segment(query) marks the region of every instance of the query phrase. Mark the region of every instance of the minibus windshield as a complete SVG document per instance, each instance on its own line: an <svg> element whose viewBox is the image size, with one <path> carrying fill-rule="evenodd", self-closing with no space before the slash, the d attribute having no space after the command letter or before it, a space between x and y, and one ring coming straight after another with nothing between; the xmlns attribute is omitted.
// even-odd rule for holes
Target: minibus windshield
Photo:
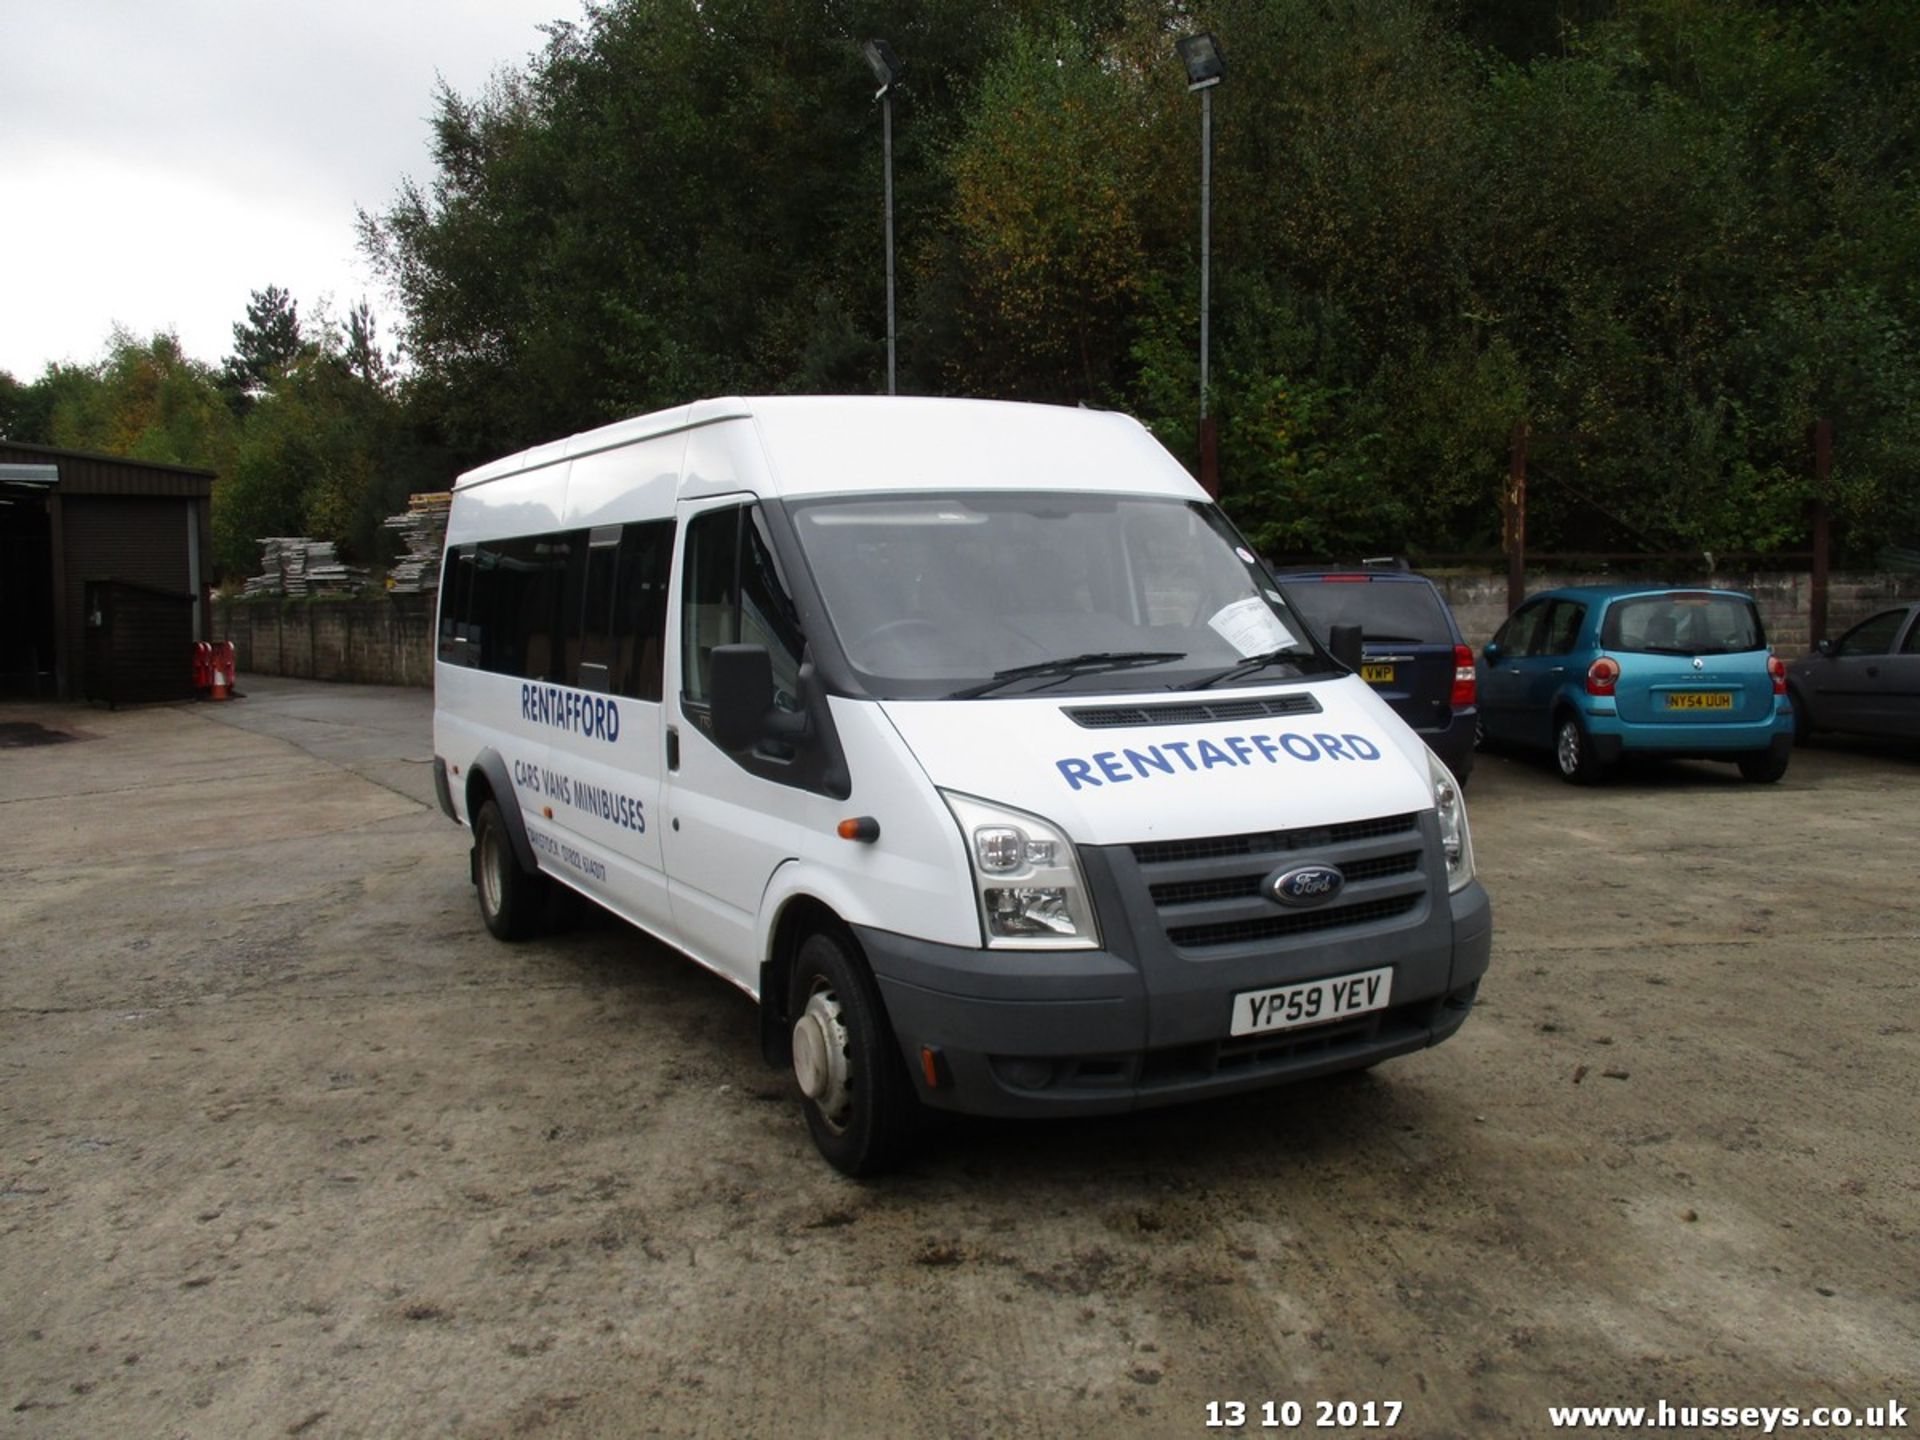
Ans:
<svg viewBox="0 0 1920 1440"><path fill-rule="evenodd" d="M1043 690L1122 692L1175 688L1210 676L1230 684L1259 684L1325 672L1328 664L1251 553L1214 506L1172 498L1081 493L984 491L904 495L864 495L796 502L789 508L802 550L844 653L866 688L880 698L1012 696Z"/></svg>

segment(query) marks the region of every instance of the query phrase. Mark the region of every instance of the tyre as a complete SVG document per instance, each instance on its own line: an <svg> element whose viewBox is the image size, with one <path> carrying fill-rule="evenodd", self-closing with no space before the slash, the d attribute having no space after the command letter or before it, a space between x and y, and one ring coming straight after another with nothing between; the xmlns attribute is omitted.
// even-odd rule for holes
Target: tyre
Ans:
<svg viewBox="0 0 1920 1440"><path fill-rule="evenodd" d="M1598 783L1604 777L1604 767L1596 756L1591 740L1576 715L1568 711L1556 722L1554 752L1556 765L1562 778L1572 784L1589 785Z"/></svg>
<svg viewBox="0 0 1920 1440"><path fill-rule="evenodd" d="M1789 689L1789 696L1794 722L1794 742L1796 746L1805 746L1811 743L1814 733L1809 708L1801 693L1796 689Z"/></svg>
<svg viewBox="0 0 1920 1440"><path fill-rule="evenodd" d="M1745 780L1755 783L1773 783L1779 781L1787 771L1789 763L1789 753L1786 749L1776 752L1771 749L1740 757L1738 761L1739 770Z"/></svg>
<svg viewBox="0 0 1920 1440"><path fill-rule="evenodd" d="M876 1174L897 1164L911 1147L919 1105L873 978L849 941L834 933L814 932L801 945L792 965L788 1012L793 1018L793 1066L810 1132L820 1153L840 1172L855 1177Z"/></svg>
<svg viewBox="0 0 1920 1440"><path fill-rule="evenodd" d="M482 919L494 937L504 940L524 939L536 932L547 903L549 886L544 876L520 867L500 806L491 798L483 802L474 821L477 890Z"/></svg>

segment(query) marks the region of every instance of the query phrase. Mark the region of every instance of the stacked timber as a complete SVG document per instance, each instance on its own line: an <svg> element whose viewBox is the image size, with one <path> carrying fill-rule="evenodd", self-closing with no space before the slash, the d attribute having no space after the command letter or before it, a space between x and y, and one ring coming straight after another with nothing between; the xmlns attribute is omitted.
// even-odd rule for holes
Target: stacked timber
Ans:
<svg viewBox="0 0 1920 1440"><path fill-rule="evenodd" d="M407 594L432 593L437 589L451 496L446 492L423 492L410 495L408 510L385 519L382 526L400 537L407 549L390 570L387 584L390 592Z"/></svg>
<svg viewBox="0 0 1920 1440"><path fill-rule="evenodd" d="M366 568L345 564L338 559L335 544L306 537L263 537L260 542L262 549L262 574L246 579L243 592L247 596L283 596L293 598L338 596L356 594L366 587L368 575Z"/></svg>

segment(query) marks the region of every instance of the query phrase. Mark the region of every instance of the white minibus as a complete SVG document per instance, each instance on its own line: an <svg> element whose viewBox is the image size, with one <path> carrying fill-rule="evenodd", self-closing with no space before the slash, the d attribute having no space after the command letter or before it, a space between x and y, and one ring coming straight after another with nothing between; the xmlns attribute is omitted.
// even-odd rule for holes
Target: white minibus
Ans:
<svg viewBox="0 0 1920 1440"><path fill-rule="evenodd" d="M1308 634L1244 539L1173 458L1132 418L1084 409L954 399L796 398L710 400L555 441L462 475L453 494L439 596L434 771L442 808L473 833L472 874L488 929L509 940L537 930L554 883L576 890L755 997L767 1061L793 1069L810 1131L828 1162L851 1175L879 1171L900 1156L923 1106L995 1116L1082 1116L1217 1096L1365 1066L1445 1040L1463 1024L1488 961L1492 928L1459 788L1446 768L1369 687Z"/></svg>

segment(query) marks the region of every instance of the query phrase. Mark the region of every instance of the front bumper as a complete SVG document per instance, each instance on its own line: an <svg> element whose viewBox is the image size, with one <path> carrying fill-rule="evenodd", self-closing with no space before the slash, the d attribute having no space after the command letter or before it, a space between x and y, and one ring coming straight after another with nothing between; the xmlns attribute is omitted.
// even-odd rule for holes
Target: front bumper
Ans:
<svg viewBox="0 0 1920 1440"><path fill-rule="evenodd" d="M1443 1041L1463 1025L1490 959L1492 907L1477 880L1450 897L1442 885L1416 923L1358 925L1331 941L1271 946L1199 962L1141 934L1142 926L1115 926L1110 902L1101 906L1108 950L1072 952L984 951L937 945L884 931L857 929L902 1050L925 1104L985 1116L1036 1116L1111 1113L1242 1092L1365 1066ZM1394 972L1391 1007L1331 1024L1232 1039L1227 1034L1234 995L1249 989L1365 970L1390 963ZM941 1084L928 1087L920 1054L925 1046L936 1051Z"/></svg>

